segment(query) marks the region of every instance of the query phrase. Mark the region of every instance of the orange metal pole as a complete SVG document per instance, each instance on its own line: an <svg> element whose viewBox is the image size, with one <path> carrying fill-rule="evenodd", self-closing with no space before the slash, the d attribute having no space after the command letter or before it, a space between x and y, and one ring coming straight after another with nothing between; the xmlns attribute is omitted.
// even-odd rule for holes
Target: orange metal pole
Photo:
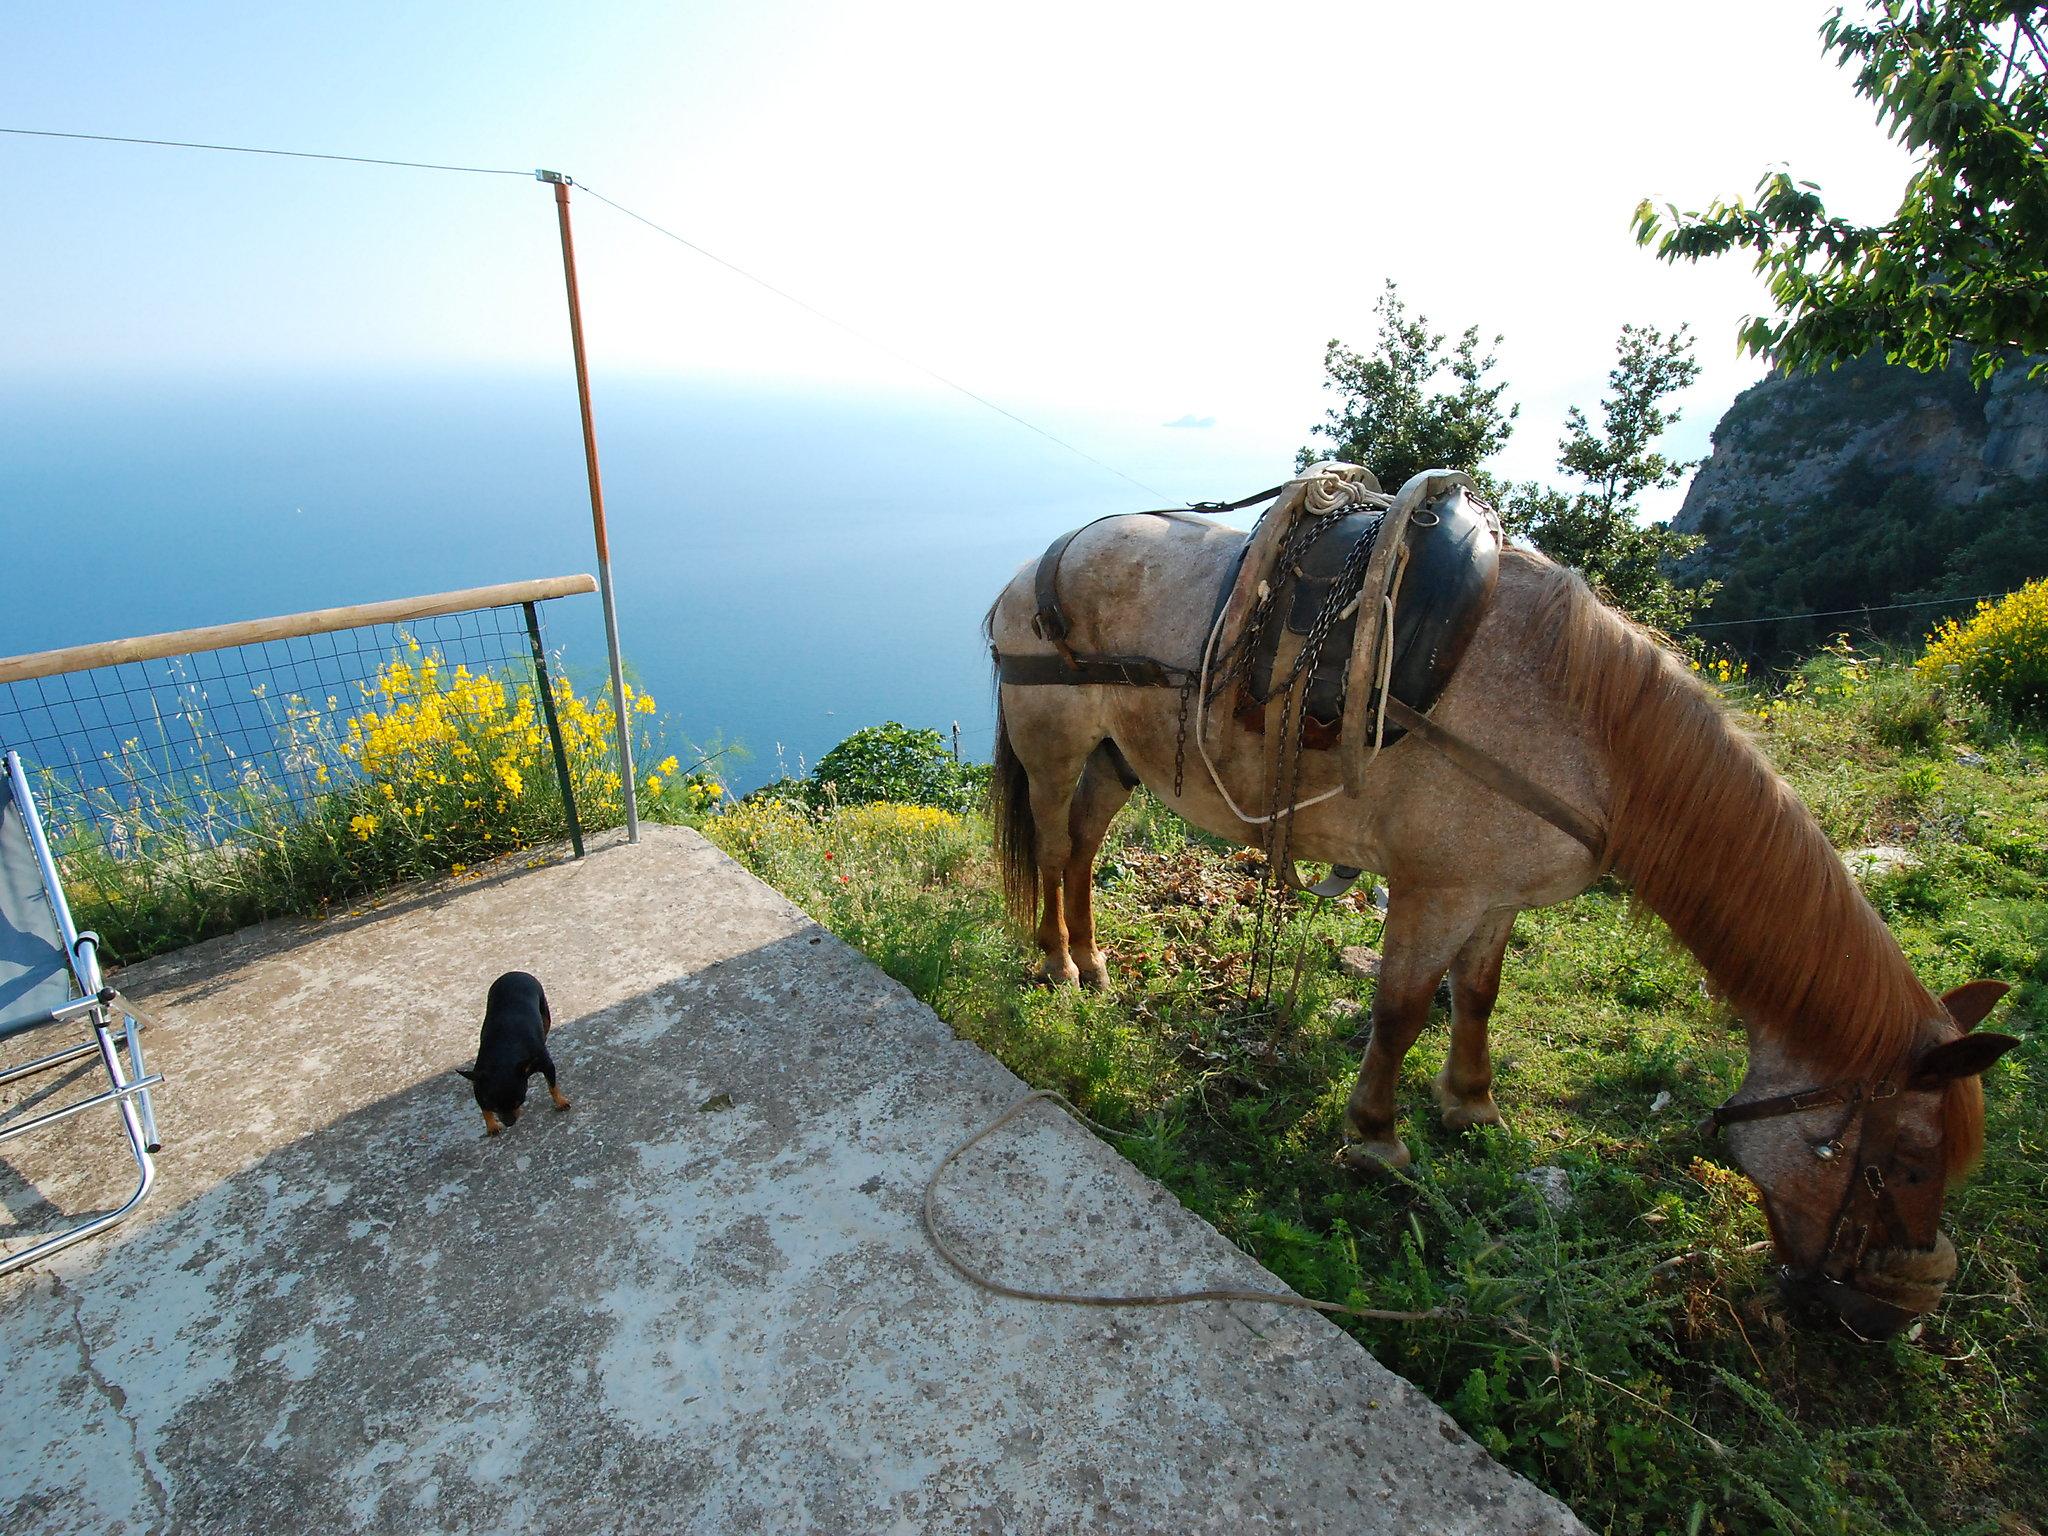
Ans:
<svg viewBox="0 0 2048 1536"><path fill-rule="evenodd" d="M570 326L597 557L598 575L614 700L622 792L628 842L639 842L639 823L630 727L610 565L607 530L591 403L569 208L570 177L558 172L538 170L535 178L553 185L557 205Z"/></svg>

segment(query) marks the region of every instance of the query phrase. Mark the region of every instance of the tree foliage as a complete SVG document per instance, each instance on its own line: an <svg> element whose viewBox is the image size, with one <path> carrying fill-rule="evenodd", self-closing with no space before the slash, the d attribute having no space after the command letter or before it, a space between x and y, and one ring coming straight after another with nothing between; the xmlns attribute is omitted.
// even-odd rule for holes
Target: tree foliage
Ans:
<svg viewBox="0 0 2048 1536"><path fill-rule="evenodd" d="M1668 459L1655 445L1679 414L1667 402L1700 372L1686 329L1667 335L1651 327L1624 326L1598 432L1582 409L1569 410L1557 465L1580 485L1575 489L1505 485L1487 472L1483 463L1508 442L1519 408L1502 402L1507 385L1487 379L1497 364L1492 352L1481 354L1478 328L1468 328L1453 351L1420 314L1411 319L1394 283L1388 281L1377 306L1381 332L1374 352L1360 355L1333 339L1325 351L1326 388L1340 397L1315 429L1330 445L1299 450L1298 469L1330 456L1367 466L1390 491L1422 471L1447 467L1471 474L1514 532L1527 536L1554 559L1580 569L1608 598L1645 624L1675 634L1707 604L1718 583L1691 588L1674 585L1666 568L1703 541L1661 525L1642 524L1637 501L1644 490L1673 486L1693 465Z"/></svg>
<svg viewBox="0 0 2048 1536"><path fill-rule="evenodd" d="M1971 347L1973 376L1982 382L2017 352L2048 354L2048 48L2036 6L2024 0L1871 0L1858 20L1838 8L1820 28L1824 47L1855 72L1854 91L1876 104L1886 134L1919 157L1894 216L1884 224L1862 225L1829 213L1817 185L1774 170L1758 181L1754 201L1716 202L1702 213L1638 205L1635 237L1667 261L1696 260L1738 249L1749 250L1775 301L1776 316L1746 318L1739 337L1745 349L1793 369L1838 365L1872 350L1923 371L1944 368L1958 343Z"/></svg>
<svg viewBox="0 0 2048 1536"><path fill-rule="evenodd" d="M1506 384L1486 381L1497 360L1491 351L1481 355L1478 328L1468 327L1452 352L1445 353L1445 336L1431 332L1425 315L1410 317L1395 284L1389 280L1376 307L1381 332L1374 352L1360 355L1333 338L1325 349L1325 387L1340 398L1313 431L1328 440L1328 447L1303 447L1296 458L1299 469L1331 457L1366 466L1390 492L1418 472L1438 468L1460 469L1489 485L1480 466L1507 442L1519 407L1502 405ZM1439 381L1448 373L1449 388Z"/></svg>
<svg viewBox="0 0 2048 1536"><path fill-rule="evenodd" d="M1699 370L1686 327L1670 334L1631 325L1622 330L1597 433L1583 410L1570 408L1557 462L1560 470L1582 484L1576 491L1525 484L1511 490L1503 509L1512 526L1558 562L1577 568L1611 601L1643 623L1674 636L1709 603L1718 583L1681 587L1667 574L1671 563L1700 546L1702 538L1641 520L1637 499L1647 489L1672 487L1694 465L1665 457L1655 444L1680 415L1667 399L1696 380Z"/></svg>

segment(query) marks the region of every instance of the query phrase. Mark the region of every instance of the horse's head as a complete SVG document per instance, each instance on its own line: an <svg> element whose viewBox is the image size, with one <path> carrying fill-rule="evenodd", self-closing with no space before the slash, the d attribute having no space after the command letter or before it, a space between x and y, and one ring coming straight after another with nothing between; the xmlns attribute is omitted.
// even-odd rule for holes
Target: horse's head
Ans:
<svg viewBox="0 0 2048 1536"><path fill-rule="evenodd" d="M1947 1185L1972 1159L1979 1139L1981 1100L1977 1076L2017 1042L2011 1035L1971 1032L2008 988L2004 983L1978 980L1942 997L1946 1017L1929 1032L1943 1037L1885 1074L1860 1080L1815 1083L1813 1066L1754 1036L1748 1073L1734 1097L1711 1117L1741 1168L1760 1190L1785 1292L1802 1318L1838 1320L1862 1338L1885 1339L1937 1305L1956 1268L1956 1253L1939 1226Z"/></svg>

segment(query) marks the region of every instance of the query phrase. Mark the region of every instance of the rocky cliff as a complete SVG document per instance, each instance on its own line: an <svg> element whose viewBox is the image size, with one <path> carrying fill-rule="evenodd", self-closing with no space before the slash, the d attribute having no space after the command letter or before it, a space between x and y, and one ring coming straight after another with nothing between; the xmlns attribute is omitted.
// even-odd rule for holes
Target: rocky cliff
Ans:
<svg viewBox="0 0 2048 1536"><path fill-rule="evenodd" d="M1708 540L1678 571L1686 580L1714 576L1726 584L1709 619L1742 620L1820 609L1850 609L2007 589L2048 570L2048 379L2029 380L2025 365L2008 366L1985 388L1974 387L1960 359L1946 374L1926 375L1867 358L1830 373L1765 379L1740 396L1714 431L1712 453L1698 471L1674 525ZM1808 648L1839 627L1908 639L1943 614L1932 607L1848 622L1760 623L1722 632L1745 649L1774 654Z"/></svg>

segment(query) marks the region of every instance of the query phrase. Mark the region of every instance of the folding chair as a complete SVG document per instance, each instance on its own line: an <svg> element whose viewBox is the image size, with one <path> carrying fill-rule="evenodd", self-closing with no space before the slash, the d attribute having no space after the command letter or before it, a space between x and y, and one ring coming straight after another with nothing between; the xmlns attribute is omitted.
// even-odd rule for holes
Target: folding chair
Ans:
<svg viewBox="0 0 2048 1536"><path fill-rule="evenodd" d="M118 1109L138 1172L137 1188L119 1208L92 1216L65 1231L0 1259L2 1276L103 1231L128 1215L148 1194L156 1177L152 1154L159 1150L149 1091L164 1079L146 1073L137 1019L117 993L103 983L97 957L98 935L76 931L21 761L8 750L0 790L0 1042L40 1027L85 1024L92 1038L0 1072L0 1085L12 1082L97 1054L111 1084L107 1090L57 1109L0 1123L0 1144L86 1110L109 1104Z"/></svg>

